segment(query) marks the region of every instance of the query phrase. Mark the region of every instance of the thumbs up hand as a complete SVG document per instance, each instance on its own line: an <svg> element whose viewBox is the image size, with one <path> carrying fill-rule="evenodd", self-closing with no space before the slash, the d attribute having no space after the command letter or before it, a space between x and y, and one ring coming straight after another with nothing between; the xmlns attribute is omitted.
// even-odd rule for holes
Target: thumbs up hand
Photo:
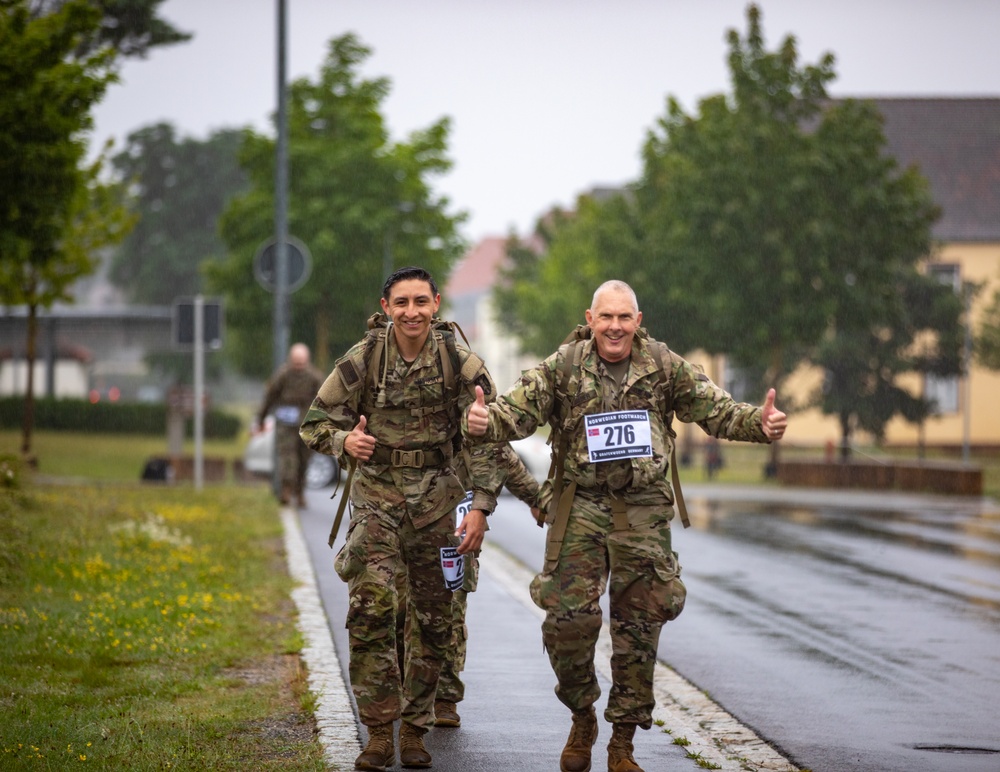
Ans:
<svg viewBox="0 0 1000 772"><path fill-rule="evenodd" d="M787 417L785 413L774 407L776 392L773 388L768 391L762 410L761 418L763 431L768 438L772 440L778 440L782 438L787 427Z"/></svg>
<svg viewBox="0 0 1000 772"><path fill-rule="evenodd" d="M345 439L344 446L345 451L352 457L361 461L366 461L370 459L373 453L376 442L374 436L366 433L366 429L367 421L365 416L361 414L358 423Z"/></svg>
<svg viewBox="0 0 1000 772"><path fill-rule="evenodd" d="M467 414L468 434L475 437L480 437L486 434L489 421L489 412L485 402L484 393L480 386L475 386L476 399L467 410Z"/></svg>

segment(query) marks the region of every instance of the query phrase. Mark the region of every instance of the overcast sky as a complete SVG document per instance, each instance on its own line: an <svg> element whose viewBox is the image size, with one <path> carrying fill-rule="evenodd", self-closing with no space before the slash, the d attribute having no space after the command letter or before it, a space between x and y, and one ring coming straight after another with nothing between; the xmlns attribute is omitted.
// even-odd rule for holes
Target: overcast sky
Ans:
<svg viewBox="0 0 1000 772"><path fill-rule="evenodd" d="M452 117L451 154L456 166L435 185L452 200L452 209L470 212L464 234L470 239L528 230L551 205L572 206L577 194L597 185L615 185L636 179L640 172L639 150L647 130L664 114L667 95L676 96L690 113L703 96L729 91L725 31L746 31L745 0L288 0L288 77L316 79L330 39L352 30L374 52L361 71L368 77L388 76L393 88L383 108L393 139L399 140L444 116ZM798 40L800 63L815 63L825 51L835 54L837 78L829 89L834 96L1000 96L1000 60L998 56L999 0L762 0L763 28L771 51L790 33ZM160 12L178 27L195 35L190 43L153 51L148 60L129 62L95 114L94 145L114 136L119 146L130 131L160 121L171 121L182 135L204 139L213 129L250 125L267 133L276 103L276 0L166 0Z"/></svg>

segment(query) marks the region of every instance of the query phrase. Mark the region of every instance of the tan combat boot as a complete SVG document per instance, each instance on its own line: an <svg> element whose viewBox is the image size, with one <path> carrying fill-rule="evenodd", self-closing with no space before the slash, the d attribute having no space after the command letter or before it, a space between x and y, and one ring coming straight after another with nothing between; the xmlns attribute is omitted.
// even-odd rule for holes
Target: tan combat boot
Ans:
<svg viewBox="0 0 1000 772"><path fill-rule="evenodd" d="M445 700L436 700L434 704L435 720L434 725L437 727L459 727L461 723L461 719L457 711L456 703Z"/></svg>
<svg viewBox="0 0 1000 772"><path fill-rule="evenodd" d="M395 750L393 738L393 722L368 727L369 739L365 748L355 761L355 770L372 770L376 772L382 772L395 764Z"/></svg>
<svg viewBox="0 0 1000 772"><path fill-rule="evenodd" d="M586 709L578 711L573 711L572 718L573 724L567 741L560 758L560 772L589 772L591 768L591 750L598 736L598 728L595 710L592 706Z"/></svg>
<svg viewBox="0 0 1000 772"><path fill-rule="evenodd" d="M432 766L432 759L423 742L423 736L428 730L423 727L419 727L403 722L400 729L400 764L406 768L427 768Z"/></svg>
<svg viewBox="0 0 1000 772"><path fill-rule="evenodd" d="M634 748L632 742L636 728L636 724L629 724L615 723L613 727L613 732L608 748L608 772L644 772L636 763L633 757Z"/></svg>

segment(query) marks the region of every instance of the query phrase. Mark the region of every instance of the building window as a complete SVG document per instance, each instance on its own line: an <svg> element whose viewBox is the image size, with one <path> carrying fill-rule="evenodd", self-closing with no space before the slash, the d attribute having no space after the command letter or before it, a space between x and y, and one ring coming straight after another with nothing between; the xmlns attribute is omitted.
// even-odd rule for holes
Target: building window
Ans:
<svg viewBox="0 0 1000 772"><path fill-rule="evenodd" d="M959 409L959 379L955 377L942 377L926 374L924 384L924 394L926 399L932 403L931 411L933 415L940 415L950 413L957 413Z"/></svg>
<svg viewBox="0 0 1000 772"><path fill-rule="evenodd" d="M959 380L958 376L942 377L927 374L924 379L924 397L932 403L932 414L937 415L959 412ZM961 290L961 278L959 265L952 263L933 263L928 266L928 274L943 284L950 287L958 294Z"/></svg>

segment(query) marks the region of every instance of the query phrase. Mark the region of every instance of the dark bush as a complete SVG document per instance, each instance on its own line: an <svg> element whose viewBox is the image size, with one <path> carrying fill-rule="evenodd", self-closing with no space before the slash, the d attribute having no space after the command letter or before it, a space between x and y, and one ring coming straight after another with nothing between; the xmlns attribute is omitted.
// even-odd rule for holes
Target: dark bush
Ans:
<svg viewBox="0 0 1000 772"><path fill-rule="evenodd" d="M36 399L34 425L36 429L106 433L156 435L165 433L167 422L167 409L164 404L91 402L80 399L46 399ZM212 407L205 413L204 436L209 439L231 439L237 436L242 425L238 417ZM0 428L9 429L20 428L23 421L24 397L0 397Z"/></svg>

